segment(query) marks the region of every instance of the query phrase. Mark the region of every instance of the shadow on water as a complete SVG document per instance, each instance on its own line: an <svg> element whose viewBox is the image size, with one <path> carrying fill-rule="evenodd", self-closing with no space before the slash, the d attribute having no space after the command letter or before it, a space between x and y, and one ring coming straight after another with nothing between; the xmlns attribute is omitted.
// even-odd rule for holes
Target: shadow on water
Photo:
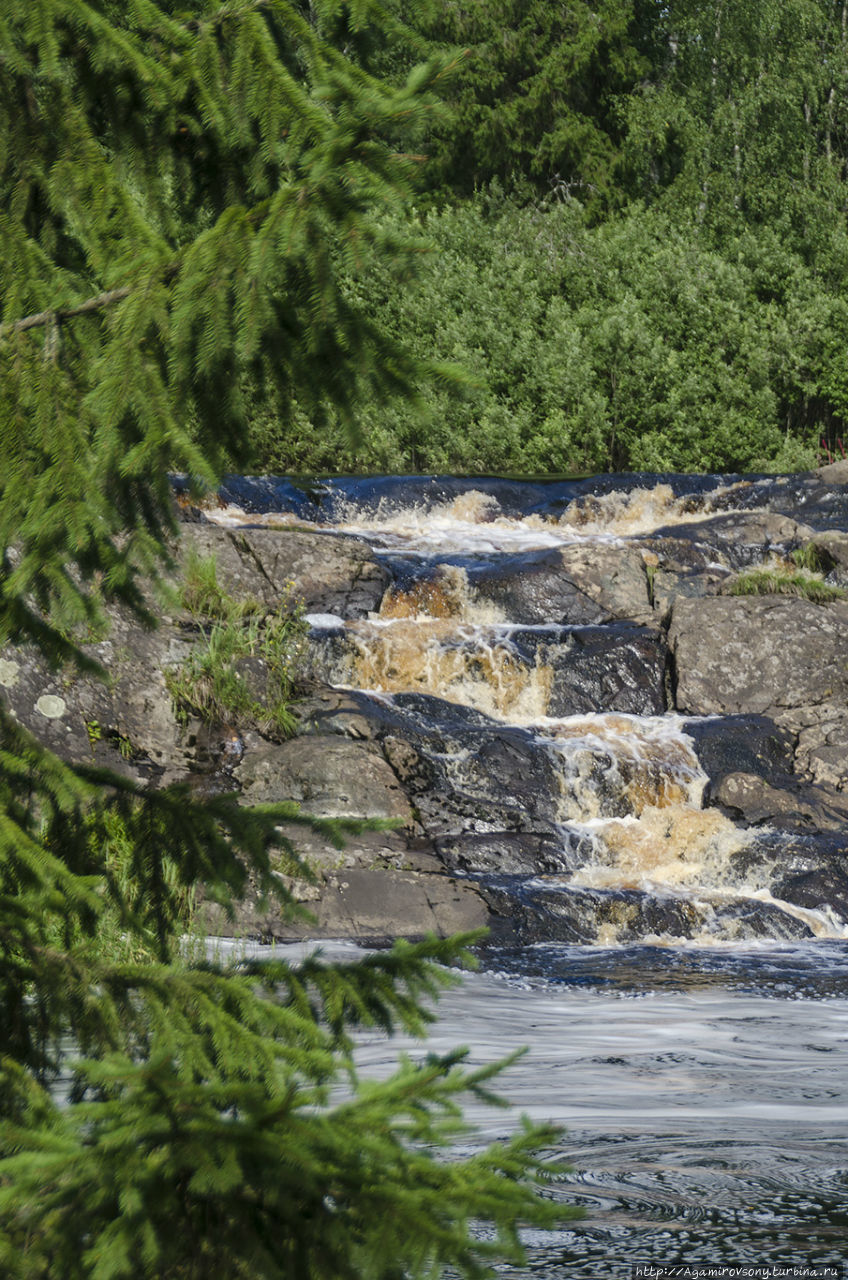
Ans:
<svg viewBox="0 0 848 1280"><path fill-rule="evenodd" d="M783 999L815 999L844 998L848 993L848 941L821 940L810 944L741 948L737 946L722 948L641 945L605 948L548 944L510 948L480 948L479 955L484 968L552 984L634 995L647 992L730 991Z"/></svg>

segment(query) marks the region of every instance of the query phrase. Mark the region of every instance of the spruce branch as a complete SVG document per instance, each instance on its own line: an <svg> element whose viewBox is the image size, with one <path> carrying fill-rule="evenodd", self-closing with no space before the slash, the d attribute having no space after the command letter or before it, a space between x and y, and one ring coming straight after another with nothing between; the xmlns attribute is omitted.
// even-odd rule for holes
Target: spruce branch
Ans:
<svg viewBox="0 0 848 1280"><path fill-rule="evenodd" d="M43 311L0 326L0 340L17 333L41 326L53 326L66 320L94 312L123 300L132 292L132 286L124 286L119 288L103 292L74 306Z"/></svg>

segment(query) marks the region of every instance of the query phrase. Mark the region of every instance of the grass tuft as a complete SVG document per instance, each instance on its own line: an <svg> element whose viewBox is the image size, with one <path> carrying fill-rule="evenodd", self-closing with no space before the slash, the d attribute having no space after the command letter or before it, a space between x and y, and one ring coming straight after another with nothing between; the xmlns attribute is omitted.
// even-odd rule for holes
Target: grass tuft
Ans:
<svg viewBox="0 0 848 1280"><path fill-rule="evenodd" d="M187 557L181 589L181 603L203 627L202 638L183 663L164 672L177 716L185 723L192 714L207 723L229 724L235 728L253 722L263 730L289 737L297 725L291 709L296 677L308 631L301 606L295 602L291 590L276 612L263 617L264 604L252 596L238 601L219 584L215 556L203 557L192 550ZM256 685L261 678L265 686L258 697Z"/></svg>
<svg viewBox="0 0 848 1280"><path fill-rule="evenodd" d="M213 623L200 643L179 666L166 671L165 678L178 717L184 721L194 714L205 722L229 724L236 728L252 721L263 730L289 736L297 725L290 707L294 697L295 677L307 631L299 609L286 613L279 613L260 621L254 617L245 622L227 621ZM262 698L257 697L248 666L249 659L260 659L266 672L266 687Z"/></svg>
<svg viewBox="0 0 848 1280"><path fill-rule="evenodd" d="M215 619L223 621L235 621L241 618L249 617L262 611L263 603L255 597L249 596L243 599L236 599L218 582L218 567L215 555L202 556L195 548L190 548L183 569L183 578L180 589L180 602L194 619Z"/></svg>
<svg viewBox="0 0 848 1280"><path fill-rule="evenodd" d="M803 570L772 566L749 570L738 574L724 587L723 594L739 596L744 595L789 595L806 599L815 604L826 604L846 597L845 591L824 581L820 575Z"/></svg>

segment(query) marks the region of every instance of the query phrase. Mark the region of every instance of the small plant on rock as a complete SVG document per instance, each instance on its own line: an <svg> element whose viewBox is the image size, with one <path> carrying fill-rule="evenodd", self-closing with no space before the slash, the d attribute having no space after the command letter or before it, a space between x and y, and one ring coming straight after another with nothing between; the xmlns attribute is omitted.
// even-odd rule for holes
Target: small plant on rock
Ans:
<svg viewBox="0 0 848 1280"><path fill-rule="evenodd" d="M816 574L827 575L836 567L836 561L827 548L814 542L809 542L791 552L791 559L799 568L808 570Z"/></svg>
<svg viewBox="0 0 848 1280"><path fill-rule="evenodd" d="M293 732L296 721L291 711L297 668L302 655L307 629L300 606L286 600L278 612L263 619L253 616L245 620L230 616L212 623L201 641L180 666L166 671L165 679L178 716L185 722L191 714L208 723L228 723L237 727L253 720L264 730L287 736ZM257 687L264 680L264 691Z"/></svg>
<svg viewBox="0 0 848 1280"><path fill-rule="evenodd" d="M817 604L824 604L845 598L845 591L824 581L822 576L801 568L793 569L783 565L772 565L749 570L738 574L726 584L722 593L732 595L790 595L800 597Z"/></svg>
<svg viewBox="0 0 848 1280"><path fill-rule="evenodd" d="M186 556L180 590L180 602L194 619L218 619L224 621L232 621L259 613L263 607L262 602L252 595L238 600L219 583L217 558L214 554L203 557L193 546Z"/></svg>

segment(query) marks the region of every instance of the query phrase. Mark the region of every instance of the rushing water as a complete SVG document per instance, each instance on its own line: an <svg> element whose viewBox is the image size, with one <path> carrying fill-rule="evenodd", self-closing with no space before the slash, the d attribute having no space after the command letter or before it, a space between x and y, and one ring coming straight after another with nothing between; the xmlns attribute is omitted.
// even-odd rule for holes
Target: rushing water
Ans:
<svg viewBox="0 0 848 1280"><path fill-rule="evenodd" d="M629 644L629 632L549 619L516 618L487 584L497 568L560 549L628 548L654 530L694 523L731 508L780 510L805 501L805 519L822 528L848 528L843 498L726 478L661 478L554 484L376 479L297 489L283 481L233 482L215 518L226 524L309 525L365 537L391 570L393 582L378 614L365 618L312 617L316 673L330 682L361 691L438 737L437 763L446 785L473 795L490 735L508 731L534 775L551 779L542 804L548 851L540 864L500 876L505 897L545 920L544 944L493 948L483 955L484 970L445 997L428 1045L440 1049L468 1043L475 1063L499 1058L523 1043L529 1052L502 1077L502 1093L523 1112L567 1127L559 1155L573 1166L551 1193L586 1206L586 1218L558 1232L528 1235L529 1265L518 1274L545 1277L626 1277L634 1261L705 1263L843 1263L848 1232L848 925L836 909L803 907L781 897L782 835L743 829L703 800L707 780L694 749L691 724L674 714L604 708L561 714L562 672L580 644ZM362 1068L384 1073L401 1045L376 1037L359 1048ZM506 1132L511 1122L502 1112L472 1111L472 1118L487 1138ZM498 880L496 855L466 873Z"/></svg>

